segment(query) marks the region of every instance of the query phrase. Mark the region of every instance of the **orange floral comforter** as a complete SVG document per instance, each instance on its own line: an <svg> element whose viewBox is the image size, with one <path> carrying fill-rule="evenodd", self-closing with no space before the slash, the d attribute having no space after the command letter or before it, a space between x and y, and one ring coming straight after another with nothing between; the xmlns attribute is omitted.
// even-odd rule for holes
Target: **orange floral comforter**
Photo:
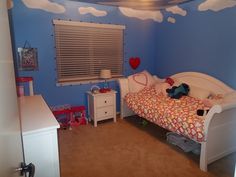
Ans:
<svg viewBox="0 0 236 177"><path fill-rule="evenodd" d="M205 117L196 115L197 109L204 109L205 107L201 100L187 96L184 96L179 99L172 99L161 94L163 93L157 94L154 87L147 87L137 93L129 93L125 96L125 100L129 108L133 110L136 114L164 128L176 133L181 134L190 138L196 141L200 142L204 141L204 121Z"/></svg>

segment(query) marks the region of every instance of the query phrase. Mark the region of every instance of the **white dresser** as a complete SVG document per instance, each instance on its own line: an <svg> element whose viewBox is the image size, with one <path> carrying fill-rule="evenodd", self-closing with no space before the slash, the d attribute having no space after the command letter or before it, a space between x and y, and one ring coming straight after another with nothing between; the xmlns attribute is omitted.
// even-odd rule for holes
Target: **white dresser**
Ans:
<svg viewBox="0 0 236 177"><path fill-rule="evenodd" d="M92 119L94 122L94 126L97 127L97 122L103 120L113 118L115 123L116 121L116 94L117 92L113 90L109 91L111 92L101 93L93 93L90 91L87 92L88 100L88 109L89 119Z"/></svg>
<svg viewBox="0 0 236 177"><path fill-rule="evenodd" d="M25 159L26 164L33 163L35 166L35 177L60 177L58 148L57 129L60 127L54 116L47 105L42 96L38 95L34 96L28 96L20 97L19 100L20 111L22 128L23 144L24 153Z"/></svg>

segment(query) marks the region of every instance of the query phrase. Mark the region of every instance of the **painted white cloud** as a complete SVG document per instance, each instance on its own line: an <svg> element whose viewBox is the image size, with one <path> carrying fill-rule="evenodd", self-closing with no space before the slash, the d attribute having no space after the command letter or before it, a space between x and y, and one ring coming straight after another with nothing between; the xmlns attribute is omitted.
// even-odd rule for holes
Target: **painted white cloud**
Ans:
<svg viewBox="0 0 236 177"><path fill-rule="evenodd" d="M205 1L198 6L198 10L200 11L204 11L208 10L217 11L223 10L223 9L231 7L236 6L236 0L207 0Z"/></svg>
<svg viewBox="0 0 236 177"><path fill-rule="evenodd" d="M175 23L176 21L176 19L172 17L168 17L167 21L171 23Z"/></svg>
<svg viewBox="0 0 236 177"><path fill-rule="evenodd" d="M106 11L98 10L92 7L79 7L78 9L79 13L83 15L88 14L92 14L93 16L100 17L108 15L107 14L107 12Z"/></svg>
<svg viewBox="0 0 236 177"><path fill-rule="evenodd" d="M7 0L7 8L9 9L13 8L14 4L12 0Z"/></svg>
<svg viewBox="0 0 236 177"><path fill-rule="evenodd" d="M187 11L177 6L173 6L165 9L167 12L171 12L173 14L177 14L182 16L186 16L187 15Z"/></svg>
<svg viewBox="0 0 236 177"><path fill-rule="evenodd" d="M159 11L151 11L141 10L137 10L129 8L119 7L119 9L123 15L130 17L139 18L137 19L145 20L150 19L158 22L162 22L163 20L163 16L161 12Z"/></svg>
<svg viewBox="0 0 236 177"><path fill-rule="evenodd" d="M23 2L28 8L39 9L49 12L56 13L64 13L65 11L65 7L57 3L51 2L48 0L22 0Z"/></svg>

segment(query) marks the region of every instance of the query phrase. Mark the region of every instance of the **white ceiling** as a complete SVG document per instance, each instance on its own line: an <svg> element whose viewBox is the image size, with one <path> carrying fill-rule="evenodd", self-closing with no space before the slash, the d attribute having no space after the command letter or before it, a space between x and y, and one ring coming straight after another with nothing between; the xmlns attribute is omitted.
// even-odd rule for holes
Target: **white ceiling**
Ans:
<svg viewBox="0 0 236 177"><path fill-rule="evenodd" d="M194 0L72 0L74 1L91 3L105 5L116 6L127 7L139 10L158 10L169 7L175 5L185 3Z"/></svg>

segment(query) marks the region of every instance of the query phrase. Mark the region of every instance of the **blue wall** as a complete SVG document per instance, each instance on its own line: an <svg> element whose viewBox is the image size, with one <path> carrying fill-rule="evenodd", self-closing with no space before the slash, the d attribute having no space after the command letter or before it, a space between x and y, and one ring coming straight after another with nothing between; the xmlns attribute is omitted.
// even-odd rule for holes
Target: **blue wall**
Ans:
<svg viewBox="0 0 236 177"><path fill-rule="evenodd" d="M156 29L156 23L150 20L144 21L123 16L117 8L113 7L95 5L63 0L57 0L53 1L62 5L66 8L66 12L62 14L56 14L37 9L28 8L20 1L14 1L14 7L9 11L12 21L12 34L16 57L17 52L16 51L18 47L23 47L26 40L34 47L38 48L39 71L18 71L17 76L32 76L34 79L34 89L36 94L42 94L49 106L66 104L79 105L87 105L85 92L88 91L93 84L88 84L72 86L56 86L56 68L54 42L52 19L59 19L90 22L103 23L120 24L126 26L125 35L125 44L124 48L125 54L125 75L133 73L128 63L129 58L133 56L139 56L142 60L141 64L137 71L140 71L147 68L153 74L155 70L154 62L156 58L155 47L156 40L153 40ZM109 14L104 17L96 17L89 14L85 15L80 15L77 8L81 6L92 6L100 10L106 10ZM115 82L111 82L112 88L118 90L118 84ZM119 93L117 96L117 104L119 101ZM118 105L117 111L119 111L119 103ZM17 56L14 60L17 61Z"/></svg>
<svg viewBox="0 0 236 177"><path fill-rule="evenodd" d="M20 0L14 2L14 7L9 11L12 22L12 33L16 56L16 49L24 45L25 40L29 41L32 47L38 47L39 71L17 72L19 76L34 76L34 86L36 94L42 94L50 106L63 104L82 105L87 105L85 92L94 84L88 84L73 86L56 86L56 73L54 41L52 19L58 19L102 23L120 24L126 26L125 35L125 44L124 48L125 52L125 76L133 73L128 63L129 57L138 56L142 59L141 65L136 72L145 69L161 77L165 77L179 72L188 71L196 71L206 73L218 78L236 89L236 19L236 6L231 8L226 8L218 12L210 11L199 11L198 6L205 0L197 0L178 6L187 11L187 15L183 16L162 10L164 16L162 24L151 20L141 20L124 16L117 8L76 2L64 0L53 0L66 8L66 12L61 14L50 13L43 10L27 8ZM92 6L100 10L106 10L109 15L102 17L97 17L90 15L80 15L77 8L81 6ZM168 17L172 17L177 20L174 24L167 22ZM111 83L112 88L118 90L118 86L116 82ZM117 103L119 103L119 93L117 96ZM14 60L17 61L17 56Z"/></svg>
<svg viewBox="0 0 236 177"><path fill-rule="evenodd" d="M198 11L198 5L204 1L196 1L184 4L179 6L187 11L187 16L176 16L176 23L172 24L168 22L164 22L158 25L157 36L156 35L157 47L156 74L162 77L185 71L196 71L209 74L225 82L235 89L236 87L236 14L236 6L231 8L226 8L220 11L216 12L208 10L209 11ZM169 13L165 13L165 16L169 16Z"/></svg>

